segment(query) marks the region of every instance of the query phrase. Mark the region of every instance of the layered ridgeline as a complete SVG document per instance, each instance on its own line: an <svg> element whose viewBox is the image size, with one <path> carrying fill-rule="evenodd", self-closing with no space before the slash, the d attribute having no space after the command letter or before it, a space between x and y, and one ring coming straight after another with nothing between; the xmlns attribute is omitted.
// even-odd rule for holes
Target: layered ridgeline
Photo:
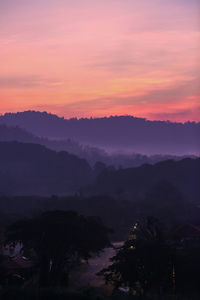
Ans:
<svg viewBox="0 0 200 300"><path fill-rule="evenodd" d="M0 195L40 195L63 194L71 194L78 190L81 187L91 182L92 171L86 160L78 158L77 156L64 152L55 152L41 145L15 142L0 142Z"/></svg>
<svg viewBox="0 0 200 300"><path fill-rule="evenodd" d="M151 194L152 199L155 200L154 205L162 205L163 197L173 202L173 200L176 195L176 191L182 195L182 197L193 203L200 203L200 158L194 159L187 158L180 161L167 160L153 165L146 164L136 168L131 168L116 170L105 169L99 174L94 183L85 189L85 194L90 195L108 195L118 199L124 199L134 201L139 198L142 200L147 193ZM174 186L175 189L170 190L164 188L169 186ZM162 197L158 197L159 192L163 187Z"/></svg>
<svg viewBox="0 0 200 300"><path fill-rule="evenodd" d="M0 211L23 214L25 210L26 212L54 209L75 210L82 214L100 216L104 221L108 225L115 228L117 232L123 235L132 224L133 218L137 219L144 215L149 215L157 217L165 221L178 222L181 220L192 222L199 220L200 202L200 159L184 159L180 161L166 161L158 163L154 165L144 165L136 168L132 168L116 170L109 168L105 168L98 174L95 169L92 169L86 161L66 152L56 152L48 149L43 146L35 144L27 144L16 142L0 142Z"/></svg>
<svg viewBox="0 0 200 300"><path fill-rule="evenodd" d="M110 158L104 150L86 145L82 145L76 141L72 139L58 140L50 139L43 137L36 136L25 129L23 129L18 126L8 126L4 124L0 124L0 141L3 142L12 141L16 141L26 143L31 143L43 145L48 148L57 151L65 151L78 156L85 159L93 166L97 161L101 161L109 165Z"/></svg>
<svg viewBox="0 0 200 300"><path fill-rule="evenodd" d="M87 160L92 167L98 162L102 162L107 166L113 166L117 168L136 167L141 165L147 163L153 164L157 162L169 159L179 160L184 158L184 156L166 155L153 155L149 156L141 154L135 153L108 153L100 148L94 147L87 145L83 145L76 141L72 139L58 140L39 137L17 126L8 126L0 123L0 142L16 141L26 143L31 143L43 145L48 148L57 151L66 151L79 157Z"/></svg>
<svg viewBox="0 0 200 300"><path fill-rule="evenodd" d="M118 199L134 201L134 199L142 197L155 186L161 182L166 182L175 186L189 201L198 202L200 198L200 159L192 159L188 158L180 161L166 161L151 165L147 164L136 168L118 169L108 167L100 168L91 168L87 161L76 156L63 151L57 152L49 149L41 145L15 142L0 142L0 195L50 195L54 194L61 195L67 195L79 192L82 196L101 195L107 195Z"/></svg>
<svg viewBox="0 0 200 300"><path fill-rule="evenodd" d="M175 123L167 121L150 121L145 119L128 116L88 119L66 119L44 112L28 111L14 114L9 113L0 117L0 122L10 126L18 126L27 130L36 135L53 139L64 139L71 138L76 140L81 143L101 147L105 149L129 151L148 154L173 154L179 155L192 154L199 155L200 151L200 123L190 122L184 123Z"/></svg>

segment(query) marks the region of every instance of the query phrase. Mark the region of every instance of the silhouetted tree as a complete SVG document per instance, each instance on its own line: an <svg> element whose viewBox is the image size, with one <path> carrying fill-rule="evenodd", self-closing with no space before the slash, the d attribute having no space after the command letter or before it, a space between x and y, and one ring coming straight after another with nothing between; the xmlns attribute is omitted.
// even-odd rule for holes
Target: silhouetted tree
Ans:
<svg viewBox="0 0 200 300"><path fill-rule="evenodd" d="M95 163L94 168L94 173L97 177L106 167L107 166L103 163L99 161Z"/></svg>
<svg viewBox="0 0 200 300"><path fill-rule="evenodd" d="M173 184L169 181L164 180L160 180L154 185L152 187L146 194L144 202L143 209L146 215L152 215L164 221L162 222L172 223L172 224L181 222L187 220L190 211L189 209L191 206L185 199L179 188Z"/></svg>
<svg viewBox="0 0 200 300"><path fill-rule="evenodd" d="M54 211L44 213L38 217L27 220L19 221L10 226L8 230L8 242L22 242L23 246L23 251L26 256L32 258L38 264L39 272L39 286L52 286L67 285L69 272L80 259L88 259L92 253L97 253L105 247L109 245L108 233L109 229L104 226L98 218L80 216L74 212L70 211Z"/></svg>
<svg viewBox="0 0 200 300"><path fill-rule="evenodd" d="M162 226L158 220L152 217L148 217L144 222L136 223L133 228L128 239L123 246L112 259L113 264L106 269L102 270L100 274L104 275L106 281L114 283L115 287L126 286L133 292L140 294L146 293L152 291L155 293L161 293L163 290L168 289L172 286L172 262L171 249L166 242L164 236L164 231Z"/></svg>

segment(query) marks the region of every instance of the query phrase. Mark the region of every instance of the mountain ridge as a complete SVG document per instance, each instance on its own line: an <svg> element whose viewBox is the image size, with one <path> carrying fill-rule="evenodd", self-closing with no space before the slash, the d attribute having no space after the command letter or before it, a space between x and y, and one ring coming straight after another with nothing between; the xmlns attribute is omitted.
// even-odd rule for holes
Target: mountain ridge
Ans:
<svg viewBox="0 0 200 300"><path fill-rule="evenodd" d="M150 122L155 122L159 123L160 122L170 124L168 123L177 124L183 124L181 125L188 124L200 124L200 121L190 121L190 120L183 122L178 121L162 120L151 120L147 118L143 117L137 117L133 115L112 115L100 117L73 117L69 118L58 116L57 114L45 111L33 110L24 110L26 111L12 112L8 112L1 114L0 113L0 118L9 118L13 116L17 116L24 115L30 116L30 114L46 116L47 117L51 117L51 118L56 120L57 119L66 121L75 120L79 121L80 120L98 120L114 118L131 118L145 121Z"/></svg>
<svg viewBox="0 0 200 300"><path fill-rule="evenodd" d="M145 154L174 154L179 155L190 154L199 155L200 151L200 123L193 122L177 123L166 121L151 121L143 118L139 118L128 116L116 116L100 118L65 119L45 112L28 111L19 113L8 113L0 117L0 124L5 124L9 126L18 126L25 129L38 136L53 139L73 139L82 144L86 144L102 148L108 151L130 151Z"/></svg>
<svg viewBox="0 0 200 300"><path fill-rule="evenodd" d="M137 167L145 163L149 163L153 164L157 162L169 159L180 160L184 158L185 156L160 155L148 156L137 153L133 153L127 154L120 153L110 154L102 149L81 144L76 141L70 139L64 140L51 140L47 138L42 138L35 135L17 126L13 127L8 126L0 123L0 141L5 142L10 142L15 141L25 143L30 143L43 145L49 149L56 151L65 151L87 160L93 168L97 162L101 162L107 166L113 165L117 168Z"/></svg>

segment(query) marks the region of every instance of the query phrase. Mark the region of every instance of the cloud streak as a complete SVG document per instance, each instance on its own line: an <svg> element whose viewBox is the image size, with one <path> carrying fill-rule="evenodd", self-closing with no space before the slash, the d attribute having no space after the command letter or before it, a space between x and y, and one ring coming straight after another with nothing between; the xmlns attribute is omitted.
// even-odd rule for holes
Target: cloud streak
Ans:
<svg viewBox="0 0 200 300"><path fill-rule="evenodd" d="M140 0L101 0L63 0L58 3L56 0L37 0L33 1L17 0L3 0L0 4L0 24L1 28L0 47L1 66L0 73L0 112L4 113L6 109L16 111L22 109L36 108L40 106L66 116L77 115L89 116L94 115L127 114L132 113L139 116L165 116L168 109L168 116L174 118L177 108L177 118L181 118L180 111L188 107L189 115L182 114L182 121L186 118L197 119L197 114L190 108L197 107L198 97L200 93L197 82L200 70L199 56L200 48L199 17L198 13L200 6L199 1L173 0Z"/></svg>
<svg viewBox="0 0 200 300"><path fill-rule="evenodd" d="M52 88L59 87L63 85L63 82L55 79L44 78L40 78L40 76L35 75L33 76L18 76L0 77L0 88L4 88L5 89L9 88L16 89L23 89L39 87L46 88Z"/></svg>

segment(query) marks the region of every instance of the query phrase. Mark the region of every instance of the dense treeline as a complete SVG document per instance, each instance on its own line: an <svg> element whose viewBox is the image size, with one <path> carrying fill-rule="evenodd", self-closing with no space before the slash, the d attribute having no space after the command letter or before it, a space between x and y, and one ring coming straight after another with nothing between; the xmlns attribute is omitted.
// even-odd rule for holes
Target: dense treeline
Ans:
<svg viewBox="0 0 200 300"><path fill-rule="evenodd" d="M199 202L200 196L200 187L199 183L200 179L200 159L191 159L187 158L180 161L167 160L153 165L146 164L140 167L114 170L105 169L97 178L94 184L93 184L85 190L89 195L100 194L110 195L120 199L128 199L132 201L138 197L143 197L146 192L156 187L157 184L168 182L178 188L186 199L193 202ZM157 191L159 194L159 189Z"/></svg>
<svg viewBox="0 0 200 300"><path fill-rule="evenodd" d="M106 225L114 229L114 234L110 235L112 240L122 240L126 237L129 230L133 223L133 220L137 220L144 216L149 215L156 217L167 223L171 226L175 226L184 223L200 224L199 219L199 203L193 203L184 198L179 190L172 185L166 182L163 182L146 193L143 198L135 198L134 201L121 200L106 196L102 196L84 197L80 195L65 197L51 196L53 197L36 197L32 196L16 197L0 197L0 203L1 219L4 224L9 223L13 218L14 220L25 216L32 216L42 211L57 210L72 210L84 215L90 216L91 215L100 217Z"/></svg>

